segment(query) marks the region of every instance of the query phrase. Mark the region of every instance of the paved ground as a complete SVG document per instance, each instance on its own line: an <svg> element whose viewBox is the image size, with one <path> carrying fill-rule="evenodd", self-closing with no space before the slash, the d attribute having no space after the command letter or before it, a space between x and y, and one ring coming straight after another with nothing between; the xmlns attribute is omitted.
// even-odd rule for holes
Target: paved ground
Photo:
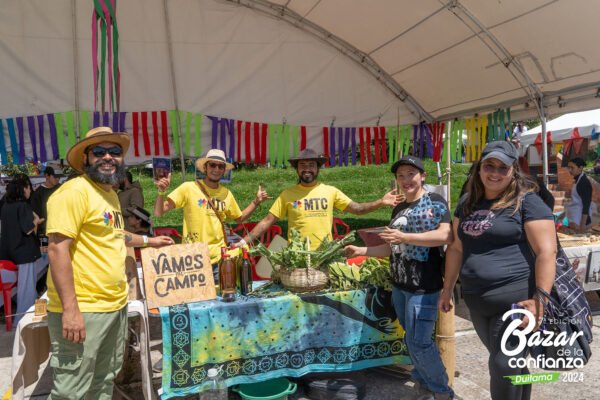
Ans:
<svg viewBox="0 0 600 400"><path fill-rule="evenodd" d="M459 398L466 400L475 400L490 399L486 351L475 334L466 308L462 302L457 308L456 327L456 363L457 371L454 388ZM596 339L592 344L593 357L583 369L577 370L583 377L583 382L560 382L534 385L532 400L556 399L561 400L590 400L600 398L600 301L594 292L587 295L594 311L597 315L594 325L594 334ZM365 400L412 399L416 398L407 374L401 368L396 370L371 369L357 373L353 378L366 384L366 395ZM0 397L8 391L10 384L11 356L13 337L13 332L6 332L3 325L0 330ZM26 389L26 398L37 399L46 399L49 391L51 375L51 370L43 364L40 381ZM160 355L160 328L153 325L152 357L156 360ZM139 388L133 385L125 388L130 398L141 399ZM300 384L299 392L289 398L292 400L312 400L304 395ZM574 378L572 374L562 372L561 379ZM160 374L155 374L155 387L160 386ZM239 398L232 394L231 398ZM116 394L114 398L121 398Z"/></svg>

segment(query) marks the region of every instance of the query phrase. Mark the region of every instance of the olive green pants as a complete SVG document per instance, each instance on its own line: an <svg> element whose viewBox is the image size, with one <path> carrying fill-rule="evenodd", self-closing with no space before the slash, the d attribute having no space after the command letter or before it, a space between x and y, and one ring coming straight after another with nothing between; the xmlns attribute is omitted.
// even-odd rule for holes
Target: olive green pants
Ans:
<svg viewBox="0 0 600 400"><path fill-rule="evenodd" d="M112 399L113 387L113 382L121 368L123 361L125 339L127 331L127 306L118 311L103 313L83 313L85 323L86 335L84 343L77 344L64 339L62 335L62 313L48 312L48 322L52 354L49 365L53 368L53 386L49 399L55 400L72 399Z"/></svg>

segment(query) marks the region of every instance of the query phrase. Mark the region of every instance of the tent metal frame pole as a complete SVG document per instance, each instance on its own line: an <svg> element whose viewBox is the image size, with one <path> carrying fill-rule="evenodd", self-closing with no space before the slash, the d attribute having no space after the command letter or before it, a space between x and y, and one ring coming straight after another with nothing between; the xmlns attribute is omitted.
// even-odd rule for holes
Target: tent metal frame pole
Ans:
<svg viewBox="0 0 600 400"><path fill-rule="evenodd" d="M172 41L168 9L167 0L163 0L164 15L167 40L167 44L169 55L169 67L172 86L171 84L173 99L173 103L175 107L177 129L179 137L179 149L181 168L182 182L186 181L184 147L181 132L181 125L176 83L174 69L174 61L172 46Z"/></svg>
<svg viewBox="0 0 600 400"><path fill-rule="evenodd" d="M543 104L543 98L540 98L537 106L539 114L541 121L542 133L541 131L542 143L542 151L543 179L544 185L548 186L548 172L549 174L548 165L548 146L547 142L546 119L545 112Z"/></svg>
<svg viewBox="0 0 600 400"><path fill-rule="evenodd" d="M75 121L76 130L78 141L84 134L85 136L86 132L79 132L80 127L79 120L79 109L80 105L79 98L79 87L78 80L79 68L78 55L77 32L77 17L76 0L71 0L72 21L73 47L73 55L74 77L74 89ZM96 93L93 94L96 96Z"/></svg>
<svg viewBox="0 0 600 400"><path fill-rule="evenodd" d="M502 43L475 15L471 13L469 9L457 0L450 0L447 4L448 10L451 12L469 28L490 50L498 59L515 79L523 89L527 88L526 91L531 99L534 101L538 98L542 98L542 93L538 86L532 80L518 59L508 51Z"/></svg>
<svg viewBox="0 0 600 400"><path fill-rule="evenodd" d="M293 26L306 32L325 42L339 51L365 69L376 79L390 91L394 94L394 96L407 105L408 109L417 117L418 121L434 122L434 118L401 86L380 66L366 53L362 51L318 25L306 19L301 15L290 9L284 5L275 4L266 0L221 0L236 6L243 6L289 23Z"/></svg>

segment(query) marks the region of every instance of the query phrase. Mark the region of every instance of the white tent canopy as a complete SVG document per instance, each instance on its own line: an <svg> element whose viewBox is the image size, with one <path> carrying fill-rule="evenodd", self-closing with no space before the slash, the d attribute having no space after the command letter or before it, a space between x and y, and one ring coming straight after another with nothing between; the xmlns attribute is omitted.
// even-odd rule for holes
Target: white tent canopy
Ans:
<svg viewBox="0 0 600 400"><path fill-rule="evenodd" d="M570 138L574 129L577 128L581 137L589 137L594 133L600 133L600 109L588 111L566 114L548 122L546 126L546 131L551 133L553 142L558 143ZM537 136L543 129L540 125L526 132L521 138L521 143L525 146L533 144Z"/></svg>
<svg viewBox="0 0 600 400"><path fill-rule="evenodd" d="M470 116L510 107L512 120L538 116L538 104L543 104L545 115L600 107L600 55L593 29L600 14L600 3L583 0L507 0L490 2L474 0L270 0L117 0L117 16L121 78L121 111L180 110L241 120L306 125L309 129L309 145L321 149L320 128L335 122L336 126L392 125ZM0 118L94 109L91 46L92 0L0 0L0 91ZM210 124L202 125L204 148L208 145Z"/></svg>

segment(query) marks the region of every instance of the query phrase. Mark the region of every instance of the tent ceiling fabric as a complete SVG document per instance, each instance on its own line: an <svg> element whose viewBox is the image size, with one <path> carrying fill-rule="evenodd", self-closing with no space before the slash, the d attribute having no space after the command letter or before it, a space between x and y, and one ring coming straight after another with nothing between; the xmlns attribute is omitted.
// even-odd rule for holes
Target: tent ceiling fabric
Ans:
<svg viewBox="0 0 600 400"><path fill-rule="evenodd" d="M453 0L129 0L117 2L117 17L120 35L121 105L123 111L177 109L244 120L304 124L316 127L329 125L335 116L338 125L354 126L376 124L414 123L424 119L448 119L511 107L512 120L538 116L531 94L542 93L547 116L600 107L600 56L593 29L600 14L600 3L583 0ZM0 117L6 117L93 108L90 22L93 1L52 0L0 0L0 87L2 94Z"/></svg>
<svg viewBox="0 0 600 400"><path fill-rule="evenodd" d="M380 0L367 2L359 0L272 0L274 4L299 14L368 55L417 101L427 113L437 119L489 111L499 107L513 106L516 117L534 117L537 113L529 94L536 92L527 87L527 79L543 94L547 114L551 115L577 109L599 108L600 101L593 96L600 85L600 55L593 30L600 12L600 3L583 0L513 0L491 1L469 0L422 0L418 2L407 0ZM508 58L489 43L495 40L508 52ZM468 18L468 13L488 31L483 34L478 25ZM242 3L256 3L264 1L256 0Z"/></svg>

